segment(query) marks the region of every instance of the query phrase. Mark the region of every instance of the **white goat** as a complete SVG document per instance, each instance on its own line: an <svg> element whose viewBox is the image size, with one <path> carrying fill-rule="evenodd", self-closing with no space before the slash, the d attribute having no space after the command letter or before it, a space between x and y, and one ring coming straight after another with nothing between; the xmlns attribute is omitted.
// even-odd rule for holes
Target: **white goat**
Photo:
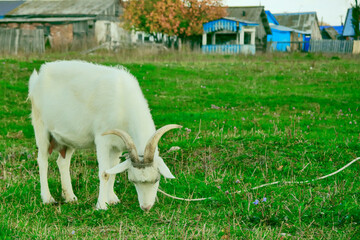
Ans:
<svg viewBox="0 0 360 240"><path fill-rule="evenodd" d="M159 154L157 147L158 141L165 132L175 128L182 128L178 125L167 125L156 131L155 126L146 101L136 79L126 69L97 65L81 61L57 61L42 65L38 75L35 69L29 80L29 97L32 103L32 119L38 150L38 160L41 189L41 195L43 203L49 203L56 202L50 193L47 179L48 169L48 158L52 151L56 149L60 153L57 162L61 176L62 194L66 202L78 201L73 191L69 170L71 157L75 149L96 147L100 183L97 209L107 209L107 204L114 204L120 202L113 189L116 173L127 171L129 180L134 183L137 191L140 207L147 212L154 204L161 174L166 178L174 178L170 171ZM126 161L120 162L119 158L125 150L129 153Z"/></svg>

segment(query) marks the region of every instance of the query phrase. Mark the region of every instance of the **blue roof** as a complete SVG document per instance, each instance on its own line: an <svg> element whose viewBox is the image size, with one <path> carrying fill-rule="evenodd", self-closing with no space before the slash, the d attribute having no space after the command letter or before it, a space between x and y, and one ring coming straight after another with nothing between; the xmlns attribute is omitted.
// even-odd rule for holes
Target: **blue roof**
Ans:
<svg viewBox="0 0 360 240"><path fill-rule="evenodd" d="M267 10L266 12L265 10L265 12L267 16L267 18L270 24L280 25L279 24L279 23L275 17L271 12Z"/></svg>
<svg viewBox="0 0 360 240"><path fill-rule="evenodd" d="M354 28L352 22L352 18L353 20L352 14L353 8L349 8L347 12L347 13L344 25L343 32L343 36L354 36L355 34Z"/></svg>
<svg viewBox="0 0 360 240"><path fill-rule="evenodd" d="M232 31L233 32L237 32L239 26L240 30L242 26L256 26L260 25L254 22L247 21L231 17L225 17L219 19L208 22L203 24L203 29L206 33L219 31L224 30Z"/></svg>
<svg viewBox="0 0 360 240"><path fill-rule="evenodd" d="M0 18L3 18L6 14L19 6L25 2L26 1L0 1Z"/></svg>
<svg viewBox="0 0 360 240"><path fill-rule="evenodd" d="M277 13L273 15L305 15L312 14L316 14L316 12L297 12L293 13Z"/></svg>
<svg viewBox="0 0 360 240"><path fill-rule="evenodd" d="M333 27L338 33L338 34L342 35L344 26L333 26Z"/></svg>
<svg viewBox="0 0 360 240"><path fill-rule="evenodd" d="M337 31L338 34L342 35L344 26L320 26L320 30L322 31L324 29L332 27L333 28Z"/></svg>

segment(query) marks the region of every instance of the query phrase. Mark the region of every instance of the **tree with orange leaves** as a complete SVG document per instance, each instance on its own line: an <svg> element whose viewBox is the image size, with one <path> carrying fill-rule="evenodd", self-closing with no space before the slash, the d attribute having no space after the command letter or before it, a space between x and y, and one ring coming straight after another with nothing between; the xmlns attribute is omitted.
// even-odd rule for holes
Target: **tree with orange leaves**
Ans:
<svg viewBox="0 0 360 240"><path fill-rule="evenodd" d="M222 5L222 0L129 0L125 5L124 19L126 28L144 32L152 34L157 33L161 33L182 38L190 36L202 34L202 24L206 22L226 16L226 10Z"/></svg>

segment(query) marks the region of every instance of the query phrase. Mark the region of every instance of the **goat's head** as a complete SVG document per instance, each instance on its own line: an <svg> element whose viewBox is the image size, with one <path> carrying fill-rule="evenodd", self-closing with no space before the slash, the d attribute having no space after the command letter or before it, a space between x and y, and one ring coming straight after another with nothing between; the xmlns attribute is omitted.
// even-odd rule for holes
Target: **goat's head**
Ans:
<svg viewBox="0 0 360 240"><path fill-rule="evenodd" d="M111 174L122 173L120 172L128 171L128 177L129 181L133 182L136 188L137 193L140 206L144 211L149 211L154 204L159 185L160 175L162 175L166 178L175 178L160 156L158 156L157 146L159 141L163 134L172 129L176 128L180 128L183 126L172 124L158 129L148 141L145 148L143 156L138 154L136 147L130 135L124 131L120 130L114 130L106 132L102 135L113 134L122 138L128 150L128 157L125 161L106 171L106 173Z"/></svg>

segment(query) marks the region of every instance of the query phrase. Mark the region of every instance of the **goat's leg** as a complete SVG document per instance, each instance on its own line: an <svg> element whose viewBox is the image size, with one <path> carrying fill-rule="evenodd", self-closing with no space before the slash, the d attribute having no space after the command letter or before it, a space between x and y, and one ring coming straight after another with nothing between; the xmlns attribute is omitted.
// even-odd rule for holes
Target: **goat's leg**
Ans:
<svg viewBox="0 0 360 240"><path fill-rule="evenodd" d="M100 210L101 209L106 210L109 202L108 199L108 191L110 175L104 172L111 167L110 155L110 151L108 145L107 145L101 141L97 141L96 144L97 157L99 168L99 178L100 182L99 187L99 192L98 201L96 205L96 209Z"/></svg>
<svg viewBox="0 0 360 240"><path fill-rule="evenodd" d="M48 184L48 156L49 158L48 149L48 142L43 142L45 143L38 144L38 156L37 160L39 168L40 181L41 191L41 197L44 204L54 203L55 201L53 197L51 195Z"/></svg>
<svg viewBox="0 0 360 240"><path fill-rule="evenodd" d="M71 180L70 171L70 165L71 157L74 152L73 148L68 147L66 150L65 158L64 159L60 153L59 156L57 160L57 164L59 168L61 178L62 190L62 195L65 200L65 202L73 202L77 201L77 197L75 195L73 191Z"/></svg>
<svg viewBox="0 0 360 240"><path fill-rule="evenodd" d="M40 179L41 193L41 197L44 204L48 204L56 202L52 196L51 195L48 184L48 154L47 149L40 149L39 147L37 163L38 161Z"/></svg>
<svg viewBox="0 0 360 240"><path fill-rule="evenodd" d="M35 106L36 105L32 105L32 124L34 128L36 142L38 149L38 156L37 160L39 168L40 181L41 191L41 197L44 204L54 203L55 201L50 192L48 184L48 163L49 151L48 153L50 143L49 142L49 133L45 127L43 121L41 120L39 112Z"/></svg>
<svg viewBox="0 0 360 240"><path fill-rule="evenodd" d="M116 175L115 174L111 174L109 177L108 184L108 200L109 204L116 204L120 202L119 198L117 196L114 191L114 184ZM121 153L117 151L115 152L110 154L111 166L111 168L119 164L120 160L119 158L121 154Z"/></svg>

